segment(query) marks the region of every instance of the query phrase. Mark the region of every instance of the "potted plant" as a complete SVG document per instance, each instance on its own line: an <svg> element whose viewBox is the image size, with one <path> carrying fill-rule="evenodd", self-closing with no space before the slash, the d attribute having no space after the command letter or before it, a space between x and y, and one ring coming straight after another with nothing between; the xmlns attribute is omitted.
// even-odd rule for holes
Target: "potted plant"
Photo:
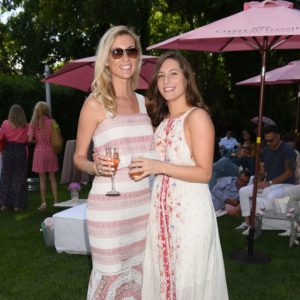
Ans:
<svg viewBox="0 0 300 300"><path fill-rule="evenodd" d="M68 187L68 189L71 193L71 199L74 200L78 200L79 198L79 191L81 190L81 186L80 183L76 182L71 182Z"/></svg>

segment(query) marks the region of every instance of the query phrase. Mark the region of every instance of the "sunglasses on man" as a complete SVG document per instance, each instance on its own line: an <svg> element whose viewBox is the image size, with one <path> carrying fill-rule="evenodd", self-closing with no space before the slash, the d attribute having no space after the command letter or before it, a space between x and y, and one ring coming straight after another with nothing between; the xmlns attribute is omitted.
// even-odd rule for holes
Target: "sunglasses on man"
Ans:
<svg viewBox="0 0 300 300"><path fill-rule="evenodd" d="M278 136L277 134L275 137L268 139L265 138L264 140L266 144L272 144L274 141Z"/></svg>
<svg viewBox="0 0 300 300"><path fill-rule="evenodd" d="M122 58L125 53L126 53L129 58L137 58L139 52L137 48L132 47L132 48L123 49L121 48L116 48L111 50L111 54L113 59L118 59Z"/></svg>

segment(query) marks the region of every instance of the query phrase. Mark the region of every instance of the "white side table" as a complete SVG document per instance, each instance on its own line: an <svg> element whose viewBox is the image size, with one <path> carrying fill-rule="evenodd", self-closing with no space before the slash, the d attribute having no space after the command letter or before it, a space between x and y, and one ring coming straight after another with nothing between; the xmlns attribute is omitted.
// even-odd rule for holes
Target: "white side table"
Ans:
<svg viewBox="0 0 300 300"><path fill-rule="evenodd" d="M73 207L81 204L86 203L87 199L80 199L76 200L69 200L61 202L59 202L55 204L54 203L54 207L60 207L64 208L69 207Z"/></svg>

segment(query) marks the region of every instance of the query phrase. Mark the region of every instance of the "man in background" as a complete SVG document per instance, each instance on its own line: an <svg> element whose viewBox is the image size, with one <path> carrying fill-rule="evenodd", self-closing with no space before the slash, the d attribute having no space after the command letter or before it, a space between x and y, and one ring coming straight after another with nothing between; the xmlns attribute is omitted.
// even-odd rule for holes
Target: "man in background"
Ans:
<svg viewBox="0 0 300 300"><path fill-rule="evenodd" d="M265 127L264 140L266 145L261 154L260 159L260 166L257 198L256 213L262 213L263 210L272 208L273 199L283 197L286 188L292 186L295 182L296 154L293 148L288 144L282 141L280 137L279 131L276 125ZM248 186L241 188L239 192L242 216L244 217L244 222L235 229L244 229L243 234L248 236L250 225L251 199L253 192L253 185L248 185Z"/></svg>
<svg viewBox="0 0 300 300"><path fill-rule="evenodd" d="M238 176L230 176L221 178L217 184L213 187L212 192L211 191L213 204L216 212L216 216L219 217L228 213L225 208L225 204L235 207L235 211L240 211L239 198L239 190L248 184L250 176L249 172L243 169Z"/></svg>

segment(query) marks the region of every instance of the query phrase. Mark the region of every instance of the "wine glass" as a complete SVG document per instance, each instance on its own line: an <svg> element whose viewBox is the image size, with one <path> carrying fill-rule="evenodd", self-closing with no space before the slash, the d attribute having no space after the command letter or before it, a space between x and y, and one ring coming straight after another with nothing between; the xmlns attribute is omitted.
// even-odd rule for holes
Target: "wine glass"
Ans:
<svg viewBox="0 0 300 300"><path fill-rule="evenodd" d="M118 151L116 147L107 147L106 150L106 156L113 162L112 169L113 167L113 172L111 178L111 187L112 185L111 191L107 192L106 195L107 196L119 196L120 194L120 192L116 191L115 188L114 180L115 176L119 163L119 155Z"/></svg>
<svg viewBox="0 0 300 300"><path fill-rule="evenodd" d="M133 180L136 180L143 172L140 167L133 167L132 169L131 167L130 176ZM137 156L133 155L131 158L131 162L133 162L136 157L140 157L142 156Z"/></svg>

